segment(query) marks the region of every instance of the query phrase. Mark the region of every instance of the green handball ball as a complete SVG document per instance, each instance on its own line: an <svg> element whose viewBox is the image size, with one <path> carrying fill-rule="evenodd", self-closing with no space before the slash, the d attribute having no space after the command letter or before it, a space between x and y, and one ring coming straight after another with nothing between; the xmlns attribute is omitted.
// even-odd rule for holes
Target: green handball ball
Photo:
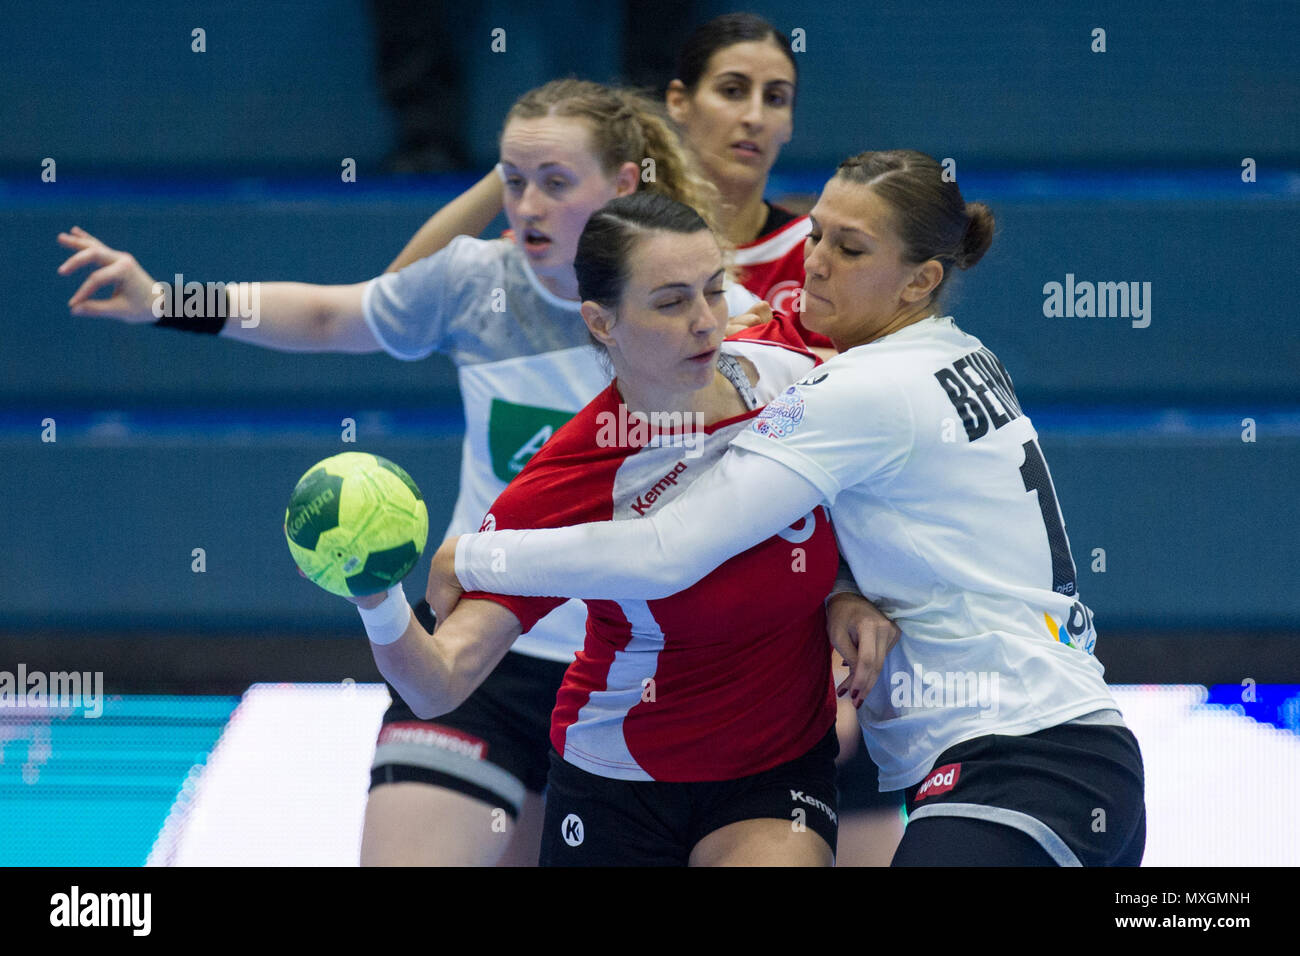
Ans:
<svg viewBox="0 0 1300 956"><path fill-rule="evenodd" d="M303 476L294 489L285 515L285 533L293 558L306 577L329 592L341 596L364 596L384 591L403 578L417 562L427 540L428 526L427 507L415 483L403 469L380 456L348 451L320 461Z"/></svg>

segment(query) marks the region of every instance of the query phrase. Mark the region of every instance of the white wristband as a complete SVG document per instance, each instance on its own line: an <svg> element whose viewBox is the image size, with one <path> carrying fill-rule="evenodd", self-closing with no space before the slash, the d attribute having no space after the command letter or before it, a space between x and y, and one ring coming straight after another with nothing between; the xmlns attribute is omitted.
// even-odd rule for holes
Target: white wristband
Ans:
<svg viewBox="0 0 1300 956"><path fill-rule="evenodd" d="M385 600L375 607L368 609L357 606L370 641L375 644L386 645L394 643L402 637L409 625L411 617L411 610L400 583L396 583L388 591Z"/></svg>

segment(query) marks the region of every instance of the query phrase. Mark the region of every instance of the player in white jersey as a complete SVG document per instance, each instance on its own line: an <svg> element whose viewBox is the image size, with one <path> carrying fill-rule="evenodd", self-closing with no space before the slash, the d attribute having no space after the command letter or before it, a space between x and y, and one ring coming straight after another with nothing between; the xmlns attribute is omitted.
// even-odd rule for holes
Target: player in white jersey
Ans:
<svg viewBox="0 0 1300 956"><path fill-rule="evenodd" d="M638 189L644 158L655 160L656 178L646 186L708 211L713 193L691 166L666 118L643 97L581 81L556 81L524 95L512 108L503 127L500 168L514 241L458 238L441 252L368 282L348 286L260 283L260 321L248 327L218 315L162 320L164 324L287 351L386 352L410 361L441 350L456 362L467 417L460 490L449 533L475 530L488 506L553 431L607 385L610 377L579 315L572 258L586 218L609 199ZM435 726L417 721L399 700L388 712L377 748L363 844L363 862L446 864L489 863L501 859L513 827L501 828L499 808L523 820L509 860L536 862L550 710L565 667L583 642L585 613L573 602L548 616L514 648L479 694ZM74 313L155 323L153 281L131 257L76 229L59 240L77 251L59 270L65 274L87 265L98 266L69 302ZM756 299L737 286L727 289L729 312L742 312ZM112 285L109 299L90 299L98 289Z"/></svg>
<svg viewBox="0 0 1300 956"><path fill-rule="evenodd" d="M839 646L854 662L853 688L867 745L882 769L881 787L905 790L910 819L894 865L1137 865L1146 840L1142 755L1102 677L1091 612L1080 600L1063 520L1035 432L997 358L935 307L949 269L973 266L992 242L992 214L980 204L967 205L933 158L911 151L860 154L842 163L812 211L813 227L806 252L806 323L830 337L842 351L771 403L714 470L648 521L595 523L557 530L479 534L446 543L435 557L429 593L436 607L453 599L456 582L477 590L614 599L672 594L819 503L829 504L842 552L861 591L899 624L903 637L893 649ZM613 549L637 560L595 567L589 558Z"/></svg>
<svg viewBox="0 0 1300 956"><path fill-rule="evenodd" d="M566 673L551 721L552 745L542 857L545 865L829 864L836 841L834 699L831 692L825 601L839 565L833 533L824 510L817 508L695 585L663 600L589 603L586 646ZM575 263L587 326L607 350L618 378L559 431L492 505L485 527L546 527L605 517L638 521L675 498L721 456L768 402L817 364L787 317L723 340L722 259L717 242L695 211L661 196L642 194L615 199L595 214L584 230ZM386 596L359 599L377 663L417 712L433 716L456 707L518 635L563 600L470 594L431 637L412 619L400 584ZM879 620L878 612L854 596L857 613Z"/></svg>

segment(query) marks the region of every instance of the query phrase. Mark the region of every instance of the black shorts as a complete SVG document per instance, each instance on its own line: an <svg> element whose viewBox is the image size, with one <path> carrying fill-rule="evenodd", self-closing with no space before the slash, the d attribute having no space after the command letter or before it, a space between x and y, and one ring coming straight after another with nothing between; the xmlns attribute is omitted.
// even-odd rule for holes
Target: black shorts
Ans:
<svg viewBox="0 0 1300 956"><path fill-rule="evenodd" d="M427 722L416 717L390 686L393 703L385 713L371 771L370 788L389 783L420 782L456 791L503 809L513 818L518 817L526 792L541 793L547 783L550 718L567 664L509 652L475 692L454 711Z"/></svg>
<svg viewBox="0 0 1300 956"><path fill-rule="evenodd" d="M838 742L834 728L805 755L761 773L729 781L695 782L628 781L596 776L566 762L552 749L540 862L542 866L685 866L695 845L712 831L741 820L774 818L792 822L802 832L819 834L834 852L838 822L834 778Z"/></svg>
<svg viewBox="0 0 1300 956"><path fill-rule="evenodd" d="M906 791L908 823L895 865L985 865L1003 862L1024 866L1032 859L1063 866L1135 866L1140 863L1145 845L1144 769L1137 741L1125 726L1067 723L1024 736L990 735L963 742L941 753L924 780ZM947 846L925 836L927 828L932 835L944 834ZM1007 836L1005 857L997 842L999 832ZM998 824L1021 832L1013 835L988 824ZM925 820L942 820L945 825L926 828ZM954 817L972 824L964 832ZM957 848L969 831L970 845ZM977 845L987 849L977 852L969 847Z"/></svg>
<svg viewBox="0 0 1300 956"><path fill-rule="evenodd" d="M883 810L900 811L904 803L902 791L879 791L879 770L869 753L860 733L856 748L850 757L837 767L837 787L840 812L842 816L854 813Z"/></svg>

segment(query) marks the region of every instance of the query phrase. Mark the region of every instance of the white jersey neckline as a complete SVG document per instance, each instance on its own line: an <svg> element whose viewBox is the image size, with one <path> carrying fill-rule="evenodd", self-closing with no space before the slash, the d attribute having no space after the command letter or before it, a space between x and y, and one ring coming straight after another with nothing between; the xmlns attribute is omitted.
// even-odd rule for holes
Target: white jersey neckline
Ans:
<svg viewBox="0 0 1300 956"><path fill-rule="evenodd" d="M579 312L581 303L577 300L570 300L557 296L542 284L540 279L532 269L525 254L516 245L512 239L508 241L514 246L524 272L535 292L545 301L554 307L574 312Z"/></svg>

